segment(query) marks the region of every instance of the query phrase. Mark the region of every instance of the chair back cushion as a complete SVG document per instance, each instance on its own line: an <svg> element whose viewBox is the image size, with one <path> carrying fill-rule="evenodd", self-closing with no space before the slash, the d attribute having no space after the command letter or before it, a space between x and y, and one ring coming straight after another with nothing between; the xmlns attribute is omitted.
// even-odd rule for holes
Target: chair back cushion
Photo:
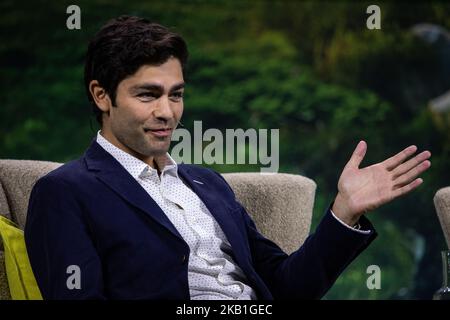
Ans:
<svg viewBox="0 0 450 320"><path fill-rule="evenodd" d="M21 160L0 160L0 182L2 185L8 204L10 216L9 219L18 224L21 229L23 229L25 225L27 211L29 198L32 188L38 179L44 175L62 165L59 163L43 161Z"/></svg>
<svg viewBox="0 0 450 320"><path fill-rule="evenodd" d="M434 197L434 202L435 206L445 238L447 242L448 247L450 248L450 187L446 187L437 191Z"/></svg>
<svg viewBox="0 0 450 320"><path fill-rule="evenodd" d="M285 252L290 253L298 249L308 235L309 234L315 195L316 185L314 181L300 175L286 174L234 173L223 175L234 191L238 200L247 210L252 217L259 231L264 235L279 245Z"/></svg>

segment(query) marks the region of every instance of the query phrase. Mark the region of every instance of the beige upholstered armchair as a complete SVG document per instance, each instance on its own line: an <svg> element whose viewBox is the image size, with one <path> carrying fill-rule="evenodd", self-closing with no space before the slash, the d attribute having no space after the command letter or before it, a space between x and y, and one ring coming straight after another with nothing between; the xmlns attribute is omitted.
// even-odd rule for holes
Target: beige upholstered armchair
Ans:
<svg viewBox="0 0 450 320"><path fill-rule="evenodd" d="M281 174L234 173L232 174L224 174L224 177L232 187L237 197L253 218L260 231L267 237L275 242L288 253L294 251L305 239L309 233L316 186L315 182L300 175ZM37 179L61 165L60 163L23 160L0 160L0 214L15 222L23 229L25 224L29 197L31 190ZM10 297L6 275L2 243L0 243L0 299L9 299Z"/></svg>
<svg viewBox="0 0 450 320"><path fill-rule="evenodd" d="M448 247L450 248L450 187L446 187L441 189L437 191L434 198L434 202L435 206L439 219Z"/></svg>

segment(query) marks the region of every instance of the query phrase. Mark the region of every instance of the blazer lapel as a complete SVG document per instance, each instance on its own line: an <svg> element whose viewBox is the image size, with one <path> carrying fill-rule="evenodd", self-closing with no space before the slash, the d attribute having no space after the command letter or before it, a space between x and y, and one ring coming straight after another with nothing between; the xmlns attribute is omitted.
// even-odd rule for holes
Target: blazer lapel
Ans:
<svg viewBox="0 0 450 320"><path fill-rule="evenodd" d="M182 237L162 210L152 198L134 178L121 166L119 162L101 147L94 139L84 155L88 170L95 171L96 176L106 185L128 202L148 214L150 217L163 226L175 236L184 241Z"/></svg>
<svg viewBox="0 0 450 320"><path fill-rule="evenodd" d="M241 230L237 226L237 222L231 213L232 209L229 204L222 200L215 197L215 194L210 192L210 187L201 176L195 174L187 166L179 166L178 173L184 181L199 197L207 207L222 229L222 230L230 243L237 263L242 267L250 262L243 258L249 256L248 252L245 252L244 244L248 242L238 230Z"/></svg>

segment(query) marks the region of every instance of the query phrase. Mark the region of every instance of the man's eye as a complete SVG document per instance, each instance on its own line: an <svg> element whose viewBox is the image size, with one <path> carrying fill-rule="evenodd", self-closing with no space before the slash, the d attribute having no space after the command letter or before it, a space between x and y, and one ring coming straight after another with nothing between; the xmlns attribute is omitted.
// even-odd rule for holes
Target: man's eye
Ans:
<svg viewBox="0 0 450 320"><path fill-rule="evenodd" d="M172 98L173 96L176 100L177 99L183 98L183 92L175 92L172 94Z"/></svg>
<svg viewBox="0 0 450 320"><path fill-rule="evenodd" d="M147 99L151 99L156 98L156 95L152 93L141 93L137 95L137 97Z"/></svg>

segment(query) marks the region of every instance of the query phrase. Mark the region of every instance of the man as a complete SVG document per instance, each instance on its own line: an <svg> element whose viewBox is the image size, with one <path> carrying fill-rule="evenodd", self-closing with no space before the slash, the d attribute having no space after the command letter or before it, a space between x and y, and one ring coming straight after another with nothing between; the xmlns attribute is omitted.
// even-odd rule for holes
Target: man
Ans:
<svg viewBox="0 0 450 320"><path fill-rule="evenodd" d="M358 168L368 148L363 140L359 143L340 177L337 196L315 231L296 252L288 256L275 244L262 236L245 210L235 199L233 192L221 176L212 170L190 165L177 165L167 153L173 132L182 117L184 84L183 71L188 55L184 40L164 27L136 17L119 17L103 27L90 43L86 57L85 82L88 95L101 126L101 130L83 156L58 168L38 181L31 194L25 235L30 261L44 299L244 299L321 298L343 270L376 236L375 230L363 214L416 188L423 181L416 177L428 168L430 154L427 150L408 160L417 150L413 145L385 161L363 169Z"/></svg>

